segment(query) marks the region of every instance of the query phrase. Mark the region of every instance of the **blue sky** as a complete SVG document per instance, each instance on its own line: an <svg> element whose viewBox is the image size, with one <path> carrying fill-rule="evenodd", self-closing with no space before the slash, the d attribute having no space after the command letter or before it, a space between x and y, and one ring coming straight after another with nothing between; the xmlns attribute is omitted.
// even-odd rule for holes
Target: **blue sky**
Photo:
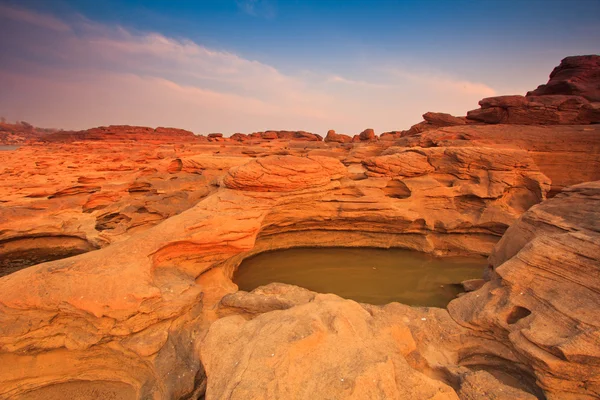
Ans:
<svg viewBox="0 0 600 400"><path fill-rule="evenodd" d="M272 129L302 129L322 133L329 129L352 134L372 126L377 132L406 129L419 120L425 111L440 111L462 116L483 97L505 94L522 94L547 81L547 76L565 55L600 53L600 0L453 1L263 0L179 0L166 1L0 0L0 86L0 114L11 120L22 119L38 125L74 129L110 124L170 125L189 129L199 133L218 132L230 133Z"/></svg>

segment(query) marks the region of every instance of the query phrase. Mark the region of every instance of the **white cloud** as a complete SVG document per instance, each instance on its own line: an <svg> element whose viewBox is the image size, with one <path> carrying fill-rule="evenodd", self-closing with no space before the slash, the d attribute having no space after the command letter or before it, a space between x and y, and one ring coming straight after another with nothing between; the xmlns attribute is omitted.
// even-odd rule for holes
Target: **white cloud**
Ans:
<svg viewBox="0 0 600 400"><path fill-rule="evenodd" d="M485 85L448 77L443 74L411 73L397 69L379 70L365 69L356 78L344 74L321 74L308 71L297 76L288 75L271 66L256 60L250 60L230 52L208 48L189 40L171 38L156 32L139 32L121 27L108 26L91 21L82 16L66 21L22 9L9 9L12 20L29 21L45 29L30 31L26 25L13 25L10 38L0 29L0 46L10 45L11 51L4 53L0 77L0 114L12 120L23 119L40 126L80 129L109 124L169 125L189 129L199 133L216 132L232 133L271 129L299 129L322 133L330 129L354 134L369 126L378 131L408 129L425 111L441 111L464 115L467 110L475 108L479 99L495 94L493 90Z"/></svg>

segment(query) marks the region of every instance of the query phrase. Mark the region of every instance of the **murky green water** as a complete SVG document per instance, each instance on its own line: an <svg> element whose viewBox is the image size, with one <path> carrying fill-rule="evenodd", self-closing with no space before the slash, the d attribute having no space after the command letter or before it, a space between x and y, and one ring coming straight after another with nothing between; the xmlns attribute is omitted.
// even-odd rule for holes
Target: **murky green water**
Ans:
<svg viewBox="0 0 600 400"><path fill-rule="evenodd" d="M487 263L484 257L463 257L437 258L423 253L401 249L345 248L298 248L262 253L243 261L234 277L234 281L241 290L250 291L259 286L274 282L293 284L321 293L334 293L342 297L373 304L384 304L395 301L410 305L444 307L462 290L460 282L469 279L480 278Z"/></svg>

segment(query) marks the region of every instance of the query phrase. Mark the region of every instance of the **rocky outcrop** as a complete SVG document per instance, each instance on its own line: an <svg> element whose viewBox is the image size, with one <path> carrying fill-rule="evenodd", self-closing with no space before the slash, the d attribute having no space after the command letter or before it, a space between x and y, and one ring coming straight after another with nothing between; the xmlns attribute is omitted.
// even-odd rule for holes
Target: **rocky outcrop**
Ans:
<svg viewBox="0 0 600 400"><path fill-rule="evenodd" d="M491 281L478 290L450 303L449 312L457 322L482 336L494 338L511 350L523 365L527 366L548 398L565 398L592 399L600 396L600 329L597 313L600 303L600 225L597 213L600 208L600 181L572 186L552 199L531 208L507 232L489 257L493 271ZM479 362L486 363L479 354Z"/></svg>
<svg viewBox="0 0 600 400"><path fill-rule="evenodd" d="M452 388L413 369L405 358L416 349L411 333L400 315L365 309L356 303L333 295L314 295L314 300L283 310L264 313L249 321L238 315L223 318L212 324L200 347L201 358L208 377L206 399L247 399L252 398L275 399L289 398L306 399L323 398L350 399L459 399Z"/></svg>
<svg viewBox="0 0 600 400"><path fill-rule="evenodd" d="M28 123L23 121L18 121L14 123L6 123L3 118L0 124L0 146L5 145L21 145L29 141L34 141L49 134L54 133L57 129L47 129L35 127Z"/></svg>
<svg viewBox="0 0 600 400"><path fill-rule="evenodd" d="M407 135L405 131L391 131L387 132L383 132L380 136L379 139L385 141L393 141L393 140L401 138Z"/></svg>
<svg viewBox="0 0 600 400"><path fill-rule="evenodd" d="M596 125L586 126L544 126L468 125L443 128L426 132L418 136L403 138L395 146L409 146L438 147L444 146L471 147L519 148L525 150L544 174L550 178L552 186L549 196L552 196L568 186L583 182L600 180L600 126Z"/></svg>
<svg viewBox="0 0 600 400"><path fill-rule="evenodd" d="M600 103L591 103L586 99L580 96L548 95L544 96L506 96L487 98L479 102L481 109L470 111L466 114L468 119L490 124L550 125L574 125L600 123Z"/></svg>
<svg viewBox="0 0 600 400"><path fill-rule="evenodd" d="M336 133L334 130L329 130L324 140L326 142L347 143L348 143L352 142L352 138L350 136Z"/></svg>
<svg viewBox="0 0 600 400"><path fill-rule="evenodd" d="M256 132L243 136L240 134L235 134L237 135L235 140L239 140L242 141L250 139L267 140L274 140L281 139L279 140L301 141L308 141L312 142L317 141L321 141L324 139L320 135L304 131L278 131L271 130L267 131L261 132Z"/></svg>
<svg viewBox="0 0 600 400"><path fill-rule="evenodd" d="M242 142L248 139L248 135L247 134L239 133L235 133L229 137L231 138L229 139L236 141Z"/></svg>
<svg viewBox="0 0 600 400"><path fill-rule="evenodd" d="M465 125L469 121L462 117L455 117L449 114L444 113L432 112L428 112L423 115L424 121L414 125L407 131L405 131L400 137L409 136L413 136L426 131L443 127L450 126Z"/></svg>
<svg viewBox="0 0 600 400"><path fill-rule="evenodd" d="M38 140L43 142L60 143L68 143L82 141L142 141L147 143L158 142L193 142L207 139L202 136L197 136L193 132L181 129L160 127L155 129L148 127L121 125L110 125L112 126L99 127L81 131L60 131L40 137Z"/></svg>
<svg viewBox="0 0 600 400"><path fill-rule="evenodd" d="M375 141L378 139L374 132L374 130L369 128L370 129L366 129L359 134L354 136L352 139L352 142L370 142Z"/></svg>
<svg viewBox="0 0 600 400"><path fill-rule="evenodd" d="M527 93L527 96L561 95L578 96L584 97L591 102L600 102L600 55L586 55L584 56L573 56L564 58L559 65L551 72L549 83L539 86L533 91Z"/></svg>
<svg viewBox="0 0 600 400"><path fill-rule="evenodd" d="M207 135L208 141L213 142L219 142L224 140L223 134L221 133L211 133Z"/></svg>
<svg viewBox="0 0 600 400"><path fill-rule="evenodd" d="M487 98L479 101L480 109L470 111L466 114L468 120L491 124L551 125L561 124L563 125L592 124L600 123L600 56L592 55L590 56L577 56L564 58L560 65L554 69L550 76L548 84L539 86L536 90L528 92L526 96L503 96Z"/></svg>
<svg viewBox="0 0 600 400"><path fill-rule="evenodd" d="M242 166L231 169L223 181L226 188L251 191L288 192L322 186L345 175L347 169L338 161L331 158L319 156L300 157L290 156L274 156L255 160Z"/></svg>
<svg viewBox="0 0 600 400"><path fill-rule="evenodd" d="M230 158L189 159L181 149L182 160L171 162L175 147L145 143L136 146L128 143L90 141L73 144L45 144L41 146L25 146L16 151L0 153L2 181L0 187L2 205L0 210L0 257L2 264L0 275L31 265L96 249L127 238L191 207L212 191L210 181L223 172L223 161L228 167L248 161L248 157ZM170 165L182 163L176 172Z"/></svg>

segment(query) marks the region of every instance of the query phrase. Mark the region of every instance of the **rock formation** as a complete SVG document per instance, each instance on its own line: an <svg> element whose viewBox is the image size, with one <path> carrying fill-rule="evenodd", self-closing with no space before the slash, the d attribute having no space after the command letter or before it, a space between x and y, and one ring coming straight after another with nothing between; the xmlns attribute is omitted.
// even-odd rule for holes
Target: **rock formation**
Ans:
<svg viewBox="0 0 600 400"><path fill-rule="evenodd" d="M329 130L325 138L325 142L333 142L344 143L348 143L352 142L352 138L350 136L342 134L338 134L333 130Z"/></svg>
<svg viewBox="0 0 600 400"><path fill-rule="evenodd" d="M562 60L560 65L554 69L550 76L548 84L539 86L536 90L528 92L526 96L504 96L487 98L480 101L480 109L468 112L467 119L492 124L505 124L546 125L563 124L567 125L600 123L600 56L595 55L568 57Z"/></svg>
<svg viewBox="0 0 600 400"><path fill-rule="evenodd" d="M16 145L20 145L28 141L37 140L56 131L55 129L46 129L35 127L28 123L23 121L20 121L13 124L5 122L4 119L0 123L0 146Z"/></svg>
<svg viewBox="0 0 600 400"><path fill-rule="evenodd" d="M448 310L455 321L484 337L493 337L506 346L527 372L533 376L548 398L568 398L591 399L600 397L600 322L596 316L600 305L600 223L597 215L600 205L600 181L572 186L554 198L530 209L509 229L493 251L489 259L493 272L491 281L478 291L470 293L451 303ZM485 363L480 354L472 354L478 361ZM496 358L503 355L491 352Z"/></svg>
<svg viewBox="0 0 600 400"><path fill-rule="evenodd" d="M481 115L502 115L498 123L477 122L440 113L427 113L418 130L390 132L378 139L370 129L353 138L330 131L325 138L303 131L264 131L246 135L197 137L190 132L170 128L102 127L80 132L56 132L14 151L0 152L0 270L5 277L0 278L0 398L44 399L63 398L166 399L328 398L383 399L591 399L600 397L599 323L600 261L600 125L592 125L596 106L593 58L565 59L546 86L525 97L483 99ZM465 282L468 291L444 309L412 307L396 303L376 307L276 282L249 292L239 291L231 279L241 260L261 252L298 246L401 247L439 255L490 255L486 281Z"/></svg>
<svg viewBox="0 0 600 400"><path fill-rule="evenodd" d="M567 57L561 61L560 65L555 68L550 75L550 79L548 83L540 86L533 91L527 93L527 96L562 95L579 96L583 97L592 102L600 102L600 56L596 55L589 55L585 56L575 56Z"/></svg>

